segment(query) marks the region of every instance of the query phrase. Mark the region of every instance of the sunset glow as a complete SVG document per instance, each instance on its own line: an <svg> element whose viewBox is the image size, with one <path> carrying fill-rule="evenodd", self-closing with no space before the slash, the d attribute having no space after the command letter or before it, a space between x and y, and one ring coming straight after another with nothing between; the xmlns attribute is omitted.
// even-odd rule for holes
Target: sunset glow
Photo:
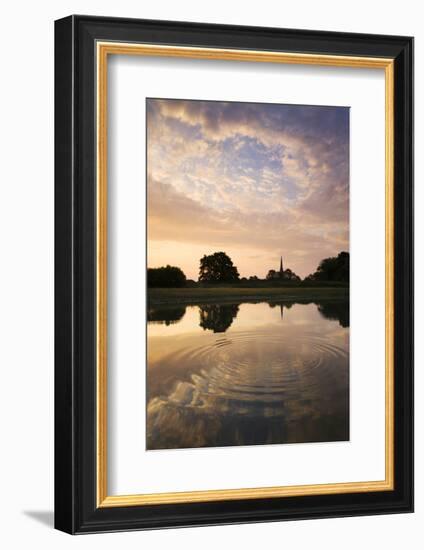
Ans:
<svg viewBox="0 0 424 550"><path fill-rule="evenodd" d="M285 266L303 277L314 271L321 259L349 250L349 109L343 107L302 106L179 100L147 99L148 267L157 267L169 264L180 267L188 277L197 280L200 257L218 251L225 251L232 259L242 277L257 276L263 279L270 268L278 269L281 255Z"/></svg>

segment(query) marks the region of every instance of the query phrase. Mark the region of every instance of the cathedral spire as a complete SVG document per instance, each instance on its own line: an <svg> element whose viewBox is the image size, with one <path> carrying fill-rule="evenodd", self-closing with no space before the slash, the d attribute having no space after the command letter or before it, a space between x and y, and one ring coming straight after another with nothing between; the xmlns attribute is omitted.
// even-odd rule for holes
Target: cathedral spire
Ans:
<svg viewBox="0 0 424 550"><path fill-rule="evenodd" d="M280 272L282 275L283 271L283 268L282 255L280 258Z"/></svg>

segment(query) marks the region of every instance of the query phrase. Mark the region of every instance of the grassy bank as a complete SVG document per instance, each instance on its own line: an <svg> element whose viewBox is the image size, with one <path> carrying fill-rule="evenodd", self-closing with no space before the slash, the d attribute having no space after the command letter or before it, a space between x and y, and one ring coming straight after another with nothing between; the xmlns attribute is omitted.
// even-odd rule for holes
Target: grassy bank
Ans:
<svg viewBox="0 0 424 550"><path fill-rule="evenodd" d="M161 305L210 303L219 302L251 302L272 301L281 302L286 301L290 302L297 301L304 302L326 300L343 300L348 298L350 289L346 288L316 287L312 288L304 287L265 287L261 288L255 287L215 286L213 287L179 288L154 288L148 289L148 298L150 306Z"/></svg>

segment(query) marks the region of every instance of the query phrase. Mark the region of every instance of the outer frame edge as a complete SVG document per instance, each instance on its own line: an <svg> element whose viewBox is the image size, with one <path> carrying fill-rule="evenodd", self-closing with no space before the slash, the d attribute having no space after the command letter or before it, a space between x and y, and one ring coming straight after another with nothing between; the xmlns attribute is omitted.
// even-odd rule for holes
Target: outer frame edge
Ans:
<svg viewBox="0 0 424 550"><path fill-rule="evenodd" d="M208 525L261 522L314 518L366 515L409 512L413 512L413 499L412 490L403 492L403 498L398 499L394 502L388 502L381 504L379 509L369 509L366 505L353 509L347 504L334 507L330 510L324 510L315 513L307 506L301 511L281 517L267 518L253 517L220 519L212 520L200 515L185 516L183 520L179 519L176 511L172 520L162 518L155 521L141 520L140 518L114 521L100 510L95 510L88 516L76 518L80 497L76 499L78 480L74 475L72 479L72 512L70 518L63 519L63 510L56 505L56 513L55 524L56 528L71 533L79 534L81 533L149 529L202 525ZM86 20L93 22L112 23L116 22L123 23L129 20L114 18L101 18L85 16L71 16L72 26L76 23L82 23ZM409 102L410 112L405 115L410 126L412 135L412 61L409 70L409 78L403 83L410 95ZM339 33L335 33L336 37L348 39L350 37L369 37L372 35L359 35ZM58 403L58 395L56 394L56 415L62 416L63 403ZM410 446L407 450L406 462L412 467L412 450ZM62 369L58 364L56 355L55 376L63 376ZM405 236L411 248L413 241L411 227ZM407 39L407 45L402 46L402 53L414 44L412 39ZM73 447L72 454L72 461L78 461L77 451L81 450ZM406 321L412 328L412 312L406 315ZM62 289L62 283L56 276L56 301L58 297L58 281ZM186 24L193 25L198 30L200 26L205 29L210 25L202 24ZM405 37L391 37L399 46L399 41L405 40ZM222 28L227 31L231 29L231 26L217 26L215 32ZM412 195L407 209L412 215ZM57 173L55 173L55 190L58 191L58 182ZM409 136L403 134L403 143L404 147ZM56 484L65 482L58 476L56 476ZM249 27L240 27L252 31L261 28ZM65 179L69 176L63 168L62 175ZM175 23L180 29L184 28L184 23ZM412 270L412 251L410 251L410 267ZM285 29L273 29L284 34ZM74 408L76 403L74 396L71 407ZM173 23L159 20L158 24ZM58 238L58 228L56 224L56 243ZM60 23L70 19L66 18L56 22ZM412 186L412 173L408 183ZM412 360L412 350L410 350L410 357L404 357ZM314 31L299 31L311 34ZM410 387L412 387L412 373L411 373ZM57 435L58 424L56 422L55 427ZM56 163L61 159L56 155ZM56 310L56 331L57 327L57 308ZM65 454L59 454L59 458L63 458ZM409 296L412 300L412 287ZM410 164L413 159L411 150ZM56 274L59 266L56 262ZM410 436L411 444L413 435L411 432ZM143 23L154 23L149 21L143 21ZM325 36L325 31L318 31L324 33L320 36ZM56 201L56 217L58 213ZM73 75L76 68L72 67ZM138 20L132 20L134 24ZM379 38L375 34L374 39ZM408 165L408 159L404 160ZM410 171L413 166L409 165ZM73 135L72 140L76 139Z"/></svg>
<svg viewBox="0 0 424 550"><path fill-rule="evenodd" d="M74 26L73 17L69 16L55 22L55 181L54 185L55 193L55 370L54 375L55 397L55 420L54 424L55 438L54 450L55 456L55 474L54 501L55 505L54 524L56 529L72 534L76 532L75 465L74 424L73 420L75 404L73 382L73 311L74 307L73 284L73 192L74 158L73 154L74 136L73 96L74 60Z"/></svg>

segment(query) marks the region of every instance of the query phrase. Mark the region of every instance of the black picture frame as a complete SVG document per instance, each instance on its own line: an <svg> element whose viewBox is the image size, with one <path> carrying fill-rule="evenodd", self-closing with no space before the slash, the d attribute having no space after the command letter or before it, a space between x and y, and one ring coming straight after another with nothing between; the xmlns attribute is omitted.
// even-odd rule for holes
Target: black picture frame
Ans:
<svg viewBox="0 0 424 550"><path fill-rule="evenodd" d="M413 511L413 39L409 37L356 34L300 30L141 20L73 15L55 22L55 528L72 534L141 529L240 523L408 512ZM139 506L97 507L96 490L96 161L95 43L100 40L176 45L309 53L342 56L380 57L394 59L394 414L394 490L386 491Z"/></svg>

